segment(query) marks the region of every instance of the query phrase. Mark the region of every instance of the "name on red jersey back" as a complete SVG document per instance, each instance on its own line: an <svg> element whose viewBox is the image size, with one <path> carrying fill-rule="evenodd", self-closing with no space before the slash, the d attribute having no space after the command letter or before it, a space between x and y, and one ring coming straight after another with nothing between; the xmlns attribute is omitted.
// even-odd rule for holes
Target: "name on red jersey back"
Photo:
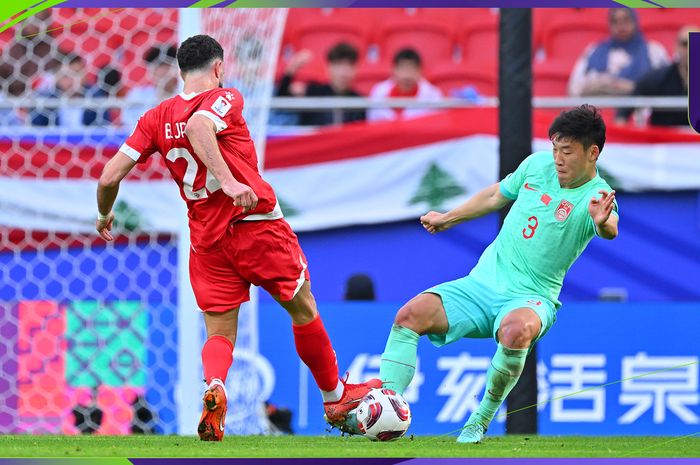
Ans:
<svg viewBox="0 0 700 465"><path fill-rule="evenodd" d="M139 120L132 134L122 146L120 150L141 164L156 152L164 157L166 167L179 187L181 195L187 204L192 247L198 252L216 250L218 241L232 222L243 220L261 220L282 218L282 214L271 186L261 178L258 168L258 162L254 144L242 114L244 102L241 94L234 88L217 88L199 93L179 94L145 113ZM259 199L257 207L243 215L243 208L234 206L231 198L224 194L218 182L195 153L185 133L187 122L195 114L204 116L213 122L221 154L236 180L251 187Z"/></svg>

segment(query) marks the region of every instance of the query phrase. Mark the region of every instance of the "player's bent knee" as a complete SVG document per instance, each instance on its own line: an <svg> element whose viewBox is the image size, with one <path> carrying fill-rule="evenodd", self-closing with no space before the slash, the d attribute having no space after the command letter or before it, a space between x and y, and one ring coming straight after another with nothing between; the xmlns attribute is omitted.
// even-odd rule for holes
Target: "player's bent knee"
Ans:
<svg viewBox="0 0 700 465"><path fill-rule="evenodd" d="M499 330L499 342L505 347L517 349L521 349L529 347L536 335L534 325L531 321L513 321L502 324Z"/></svg>
<svg viewBox="0 0 700 465"><path fill-rule="evenodd" d="M435 325L435 316L437 309L433 308L430 302L431 298L427 297L423 294L411 300L402 307L397 314L395 320L395 324L412 330L421 335L425 334L431 330Z"/></svg>

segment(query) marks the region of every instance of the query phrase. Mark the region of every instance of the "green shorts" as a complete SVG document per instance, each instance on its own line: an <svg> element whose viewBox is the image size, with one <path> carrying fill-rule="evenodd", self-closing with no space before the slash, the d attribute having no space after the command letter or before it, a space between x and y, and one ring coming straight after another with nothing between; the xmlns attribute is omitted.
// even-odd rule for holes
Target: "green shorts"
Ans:
<svg viewBox="0 0 700 465"><path fill-rule="evenodd" d="M487 338L492 337L497 341L497 332L501 321L509 312L518 308L531 308L539 316L541 323L541 329L537 338L533 343L540 339L549 330L556 320L556 311L554 305L548 300L538 295L518 296L502 296L470 276L462 278L435 286L425 291L440 296L447 316L449 327L447 334L428 334L430 341L436 346L440 347L462 338Z"/></svg>

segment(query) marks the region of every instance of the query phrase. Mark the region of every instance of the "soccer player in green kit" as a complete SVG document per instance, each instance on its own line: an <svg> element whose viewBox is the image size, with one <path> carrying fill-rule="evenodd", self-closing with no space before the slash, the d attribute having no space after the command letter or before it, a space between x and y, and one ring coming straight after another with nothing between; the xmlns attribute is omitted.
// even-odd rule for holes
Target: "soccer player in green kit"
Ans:
<svg viewBox="0 0 700 465"><path fill-rule="evenodd" d="M412 379L415 371L418 339L424 334L438 347L466 338L494 338L498 347L488 370L485 393L478 409L470 416L457 441L463 443L479 443L497 411L520 377L529 349L552 327L561 304L558 299L565 274L595 235L612 240L618 235L618 219L615 193L597 172L596 163L605 143L605 124L596 107L584 105L559 114L548 131L554 150L533 153L516 170L501 181L479 192L463 204L446 213L430 212L419 219L425 229L432 234L444 231L458 224L501 209L510 202L514 202L497 237L486 249L468 276L430 288L405 304L397 314L381 359L380 376L386 388L402 393Z"/></svg>

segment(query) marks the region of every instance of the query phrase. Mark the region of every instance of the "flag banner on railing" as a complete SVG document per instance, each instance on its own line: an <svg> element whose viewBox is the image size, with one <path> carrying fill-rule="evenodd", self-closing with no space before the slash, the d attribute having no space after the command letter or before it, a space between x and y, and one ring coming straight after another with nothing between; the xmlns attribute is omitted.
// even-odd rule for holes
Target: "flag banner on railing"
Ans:
<svg viewBox="0 0 700 465"><path fill-rule="evenodd" d="M496 109L469 109L444 112L417 119L377 124L358 124L323 130L311 135L275 139L268 142L265 176L275 189L286 218L297 231L314 230L356 224L373 224L413 218L431 209L444 210L459 204L479 190L498 180L498 137ZM43 173L38 177L36 166L57 163L79 166L83 158L95 156L91 140L82 142L66 137L59 151L55 141L31 144L31 151L21 149L22 145L0 140L0 148L5 154L2 172L14 175L0 177L0 224L14 228L44 230L92 232L95 211L94 190L99 170L62 169L69 174L67 178L53 178ZM599 160L600 173L614 188L630 191L700 189L700 137L689 130L612 127L608 128L608 138ZM115 209L122 228L166 232L175 232L178 226L179 209L184 208L176 187L161 167L152 163L145 174L125 182ZM550 150L550 144L546 137L547 128L556 112L538 111L535 115L533 150ZM105 160L119 148L115 146L102 149Z"/></svg>

